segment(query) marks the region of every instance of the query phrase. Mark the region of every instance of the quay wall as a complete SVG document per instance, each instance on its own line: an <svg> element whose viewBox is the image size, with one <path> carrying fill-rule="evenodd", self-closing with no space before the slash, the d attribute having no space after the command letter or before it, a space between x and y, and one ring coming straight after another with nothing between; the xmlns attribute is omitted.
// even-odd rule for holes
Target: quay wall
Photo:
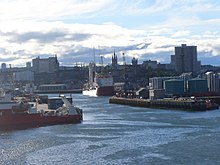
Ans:
<svg viewBox="0 0 220 165"><path fill-rule="evenodd" d="M114 96L109 99L109 103L126 105L140 107L152 108L169 109L190 110L188 111L202 111L214 109L218 109L218 105L213 106L209 107L206 106L205 102L197 102L190 100L183 100L179 101L179 100L164 99L154 100L140 99L134 98L134 99L118 97L117 97Z"/></svg>
<svg viewBox="0 0 220 165"><path fill-rule="evenodd" d="M150 107L150 101L145 99L139 99L135 98L133 99L118 97L113 97L115 96L111 97L109 100L109 103L118 104L128 105L132 106L143 107Z"/></svg>
<svg viewBox="0 0 220 165"><path fill-rule="evenodd" d="M60 94L75 93L82 93L82 89L74 89L70 90L35 90L34 93L37 94Z"/></svg>
<svg viewBox="0 0 220 165"><path fill-rule="evenodd" d="M196 97L199 99L209 99L215 101L215 103L220 104L220 96L207 96L203 97Z"/></svg>

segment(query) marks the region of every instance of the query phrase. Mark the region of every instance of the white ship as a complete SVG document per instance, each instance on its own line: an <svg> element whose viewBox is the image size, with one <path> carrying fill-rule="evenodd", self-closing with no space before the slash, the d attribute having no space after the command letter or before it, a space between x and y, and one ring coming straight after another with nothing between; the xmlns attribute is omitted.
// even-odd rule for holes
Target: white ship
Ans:
<svg viewBox="0 0 220 165"><path fill-rule="evenodd" d="M95 65L94 63L90 63L89 68L89 82L85 84L84 85L83 92L82 90L83 95L96 96L110 96L114 95L114 85L113 78L110 74L102 73L96 73L95 70Z"/></svg>

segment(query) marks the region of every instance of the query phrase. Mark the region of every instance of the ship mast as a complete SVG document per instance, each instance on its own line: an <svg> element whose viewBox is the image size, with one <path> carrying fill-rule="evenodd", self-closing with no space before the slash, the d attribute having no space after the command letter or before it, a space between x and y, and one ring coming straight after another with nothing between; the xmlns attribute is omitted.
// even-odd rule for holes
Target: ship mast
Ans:
<svg viewBox="0 0 220 165"><path fill-rule="evenodd" d="M96 63L95 56L95 49L93 45L93 52L94 64Z"/></svg>
<svg viewBox="0 0 220 165"><path fill-rule="evenodd" d="M103 67L104 69L103 62L103 56L101 54L100 58L101 62L101 74L103 74Z"/></svg>
<svg viewBox="0 0 220 165"><path fill-rule="evenodd" d="M125 55L126 54L122 53L122 57L124 69L124 79L126 82L126 76L127 78L126 73L126 64Z"/></svg>
<svg viewBox="0 0 220 165"><path fill-rule="evenodd" d="M125 95L127 95L128 81L127 79L126 66L125 54L123 53L122 52L122 57L124 69L124 82L125 84L124 89Z"/></svg>

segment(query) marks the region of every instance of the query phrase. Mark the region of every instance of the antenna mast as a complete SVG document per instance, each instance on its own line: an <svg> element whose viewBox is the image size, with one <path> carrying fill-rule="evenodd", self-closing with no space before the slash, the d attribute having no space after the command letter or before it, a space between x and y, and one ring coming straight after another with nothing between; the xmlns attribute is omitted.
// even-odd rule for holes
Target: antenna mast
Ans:
<svg viewBox="0 0 220 165"><path fill-rule="evenodd" d="M94 63L96 63L95 58L95 49L93 44L93 53L94 59Z"/></svg>
<svg viewBox="0 0 220 165"><path fill-rule="evenodd" d="M126 64L125 55L126 54L122 53L122 58L124 67Z"/></svg>

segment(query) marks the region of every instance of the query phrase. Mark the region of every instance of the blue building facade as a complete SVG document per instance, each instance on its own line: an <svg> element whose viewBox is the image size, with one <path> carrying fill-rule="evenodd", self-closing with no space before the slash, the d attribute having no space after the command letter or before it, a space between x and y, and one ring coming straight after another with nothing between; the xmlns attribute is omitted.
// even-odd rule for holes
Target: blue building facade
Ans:
<svg viewBox="0 0 220 165"><path fill-rule="evenodd" d="M180 96L184 95L184 81L181 79L170 79L172 80L168 80L164 81L164 86L166 95Z"/></svg>
<svg viewBox="0 0 220 165"><path fill-rule="evenodd" d="M191 79L189 80L188 81L188 91L190 95L201 94L207 93L208 91L208 84L206 79Z"/></svg>

